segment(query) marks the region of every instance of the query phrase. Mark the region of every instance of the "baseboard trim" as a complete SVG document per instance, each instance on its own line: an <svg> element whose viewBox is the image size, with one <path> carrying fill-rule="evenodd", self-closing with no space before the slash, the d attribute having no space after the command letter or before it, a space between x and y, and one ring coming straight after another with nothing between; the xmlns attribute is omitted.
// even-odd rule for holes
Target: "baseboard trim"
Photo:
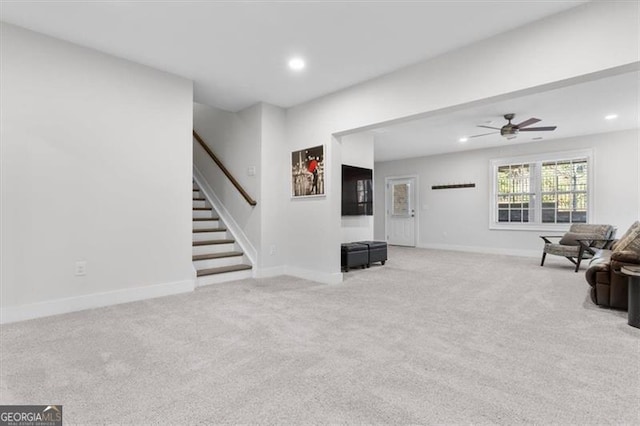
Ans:
<svg viewBox="0 0 640 426"><path fill-rule="evenodd" d="M421 243L417 245L418 248L467 252L489 254L507 255L511 256L526 257L539 257L542 252L542 245L540 250L531 250L515 249L499 248L476 246L467 246L443 244Z"/></svg>
<svg viewBox="0 0 640 426"><path fill-rule="evenodd" d="M195 284L193 280L180 281L118 290L60 299L12 307L3 307L0 311L0 324L4 324L38 318L119 304L166 296L194 291Z"/></svg>
<svg viewBox="0 0 640 426"><path fill-rule="evenodd" d="M286 266L284 271L286 275L288 275L313 281L326 284L339 284L343 282L343 275L341 272L335 273L328 273L320 271L312 270L290 266Z"/></svg>

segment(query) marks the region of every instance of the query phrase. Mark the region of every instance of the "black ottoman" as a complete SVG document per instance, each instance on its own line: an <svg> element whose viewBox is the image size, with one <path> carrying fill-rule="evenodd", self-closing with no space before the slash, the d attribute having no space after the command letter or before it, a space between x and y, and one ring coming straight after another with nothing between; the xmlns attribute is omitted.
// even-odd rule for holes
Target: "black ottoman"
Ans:
<svg viewBox="0 0 640 426"><path fill-rule="evenodd" d="M341 263L342 269L346 272L348 272L350 268L357 267L365 268L368 264L369 251L367 245L356 243L343 243L341 246Z"/></svg>
<svg viewBox="0 0 640 426"><path fill-rule="evenodd" d="M387 243L383 241L360 241L355 244L360 244L368 246L368 253L369 257L368 262L368 266L375 262L381 262L382 265L384 265L387 259Z"/></svg>

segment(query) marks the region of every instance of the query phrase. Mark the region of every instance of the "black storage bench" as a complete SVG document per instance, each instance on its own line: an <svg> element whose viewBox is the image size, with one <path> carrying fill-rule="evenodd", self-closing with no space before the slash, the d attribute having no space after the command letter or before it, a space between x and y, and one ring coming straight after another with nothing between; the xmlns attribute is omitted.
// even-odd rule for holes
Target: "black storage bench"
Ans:
<svg viewBox="0 0 640 426"><path fill-rule="evenodd" d="M350 268L359 267L365 268L368 264L369 260L369 250L367 245L356 243L343 243L341 246L341 263L342 269L346 272L348 272Z"/></svg>
<svg viewBox="0 0 640 426"><path fill-rule="evenodd" d="M370 267L372 263L377 262L381 262L382 265L384 265L387 259L387 243L383 241L360 241L355 244L360 244L368 246L368 261L367 266Z"/></svg>

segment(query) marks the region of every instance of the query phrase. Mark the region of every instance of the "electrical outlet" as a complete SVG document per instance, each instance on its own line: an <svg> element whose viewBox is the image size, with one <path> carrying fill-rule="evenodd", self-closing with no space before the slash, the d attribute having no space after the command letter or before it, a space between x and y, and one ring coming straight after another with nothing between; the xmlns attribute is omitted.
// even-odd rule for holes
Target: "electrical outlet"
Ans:
<svg viewBox="0 0 640 426"><path fill-rule="evenodd" d="M269 252L271 256L275 255L276 251L276 247L275 245L271 245L270 248Z"/></svg>
<svg viewBox="0 0 640 426"><path fill-rule="evenodd" d="M85 261L77 261L75 265L75 276L85 276L87 272L87 262Z"/></svg>
<svg viewBox="0 0 640 426"><path fill-rule="evenodd" d="M255 166L251 166L247 168L247 175L250 176L255 176L256 172L256 168Z"/></svg>

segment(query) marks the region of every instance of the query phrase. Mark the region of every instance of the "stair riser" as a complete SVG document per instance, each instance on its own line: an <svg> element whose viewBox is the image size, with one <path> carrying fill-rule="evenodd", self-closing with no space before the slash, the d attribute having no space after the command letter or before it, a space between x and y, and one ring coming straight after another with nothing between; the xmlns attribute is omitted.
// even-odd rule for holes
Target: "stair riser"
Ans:
<svg viewBox="0 0 640 426"><path fill-rule="evenodd" d="M217 259L198 260L193 262L194 265L197 270L227 266L235 265L239 264L243 262L243 256L232 256L234 257L229 257Z"/></svg>
<svg viewBox="0 0 640 426"><path fill-rule="evenodd" d="M208 254L226 252L232 251L236 250L234 243L227 243L223 244L219 244L202 246L192 246L192 254L195 255Z"/></svg>
<svg viewBox="0 0 640 426"><path fill-rule="evenodd" d="M214 240L227 239L229 238L226 231L224 232L205 232L193 233L193 241L199 241Z"/></svg>
<svg viewBox="0 0 640 426"><path fill-rule="evenodd" d="M193 207L196 208L203 207L207 207L206 202L207 201L198 201L194 200L193 203Z"/></svg>
<svg viewBox="0 0 640 426"><path fill-rule="evenodd" d="M216 220L213 220L209 221L194 221L193 224L193 229L200 229L217 228L221 226L221 225L220 221Z"/></svg>
<svg viewBox="0 0 640 426"><path fill-rule="evenodd" d="M192 217L195 218L209 218L214 217L213 212L212 210L200 211L194 210L193 213Z"/></svg>
<svg viewBox="0 0 640 426"><path fill-rule="evenodd" d="M238 271L219 274L210 275L201 277L198 277L197 281L199 287L202 286L233 281L245 279L252 278L252 269L247 269L249 270Z"/></svg>

